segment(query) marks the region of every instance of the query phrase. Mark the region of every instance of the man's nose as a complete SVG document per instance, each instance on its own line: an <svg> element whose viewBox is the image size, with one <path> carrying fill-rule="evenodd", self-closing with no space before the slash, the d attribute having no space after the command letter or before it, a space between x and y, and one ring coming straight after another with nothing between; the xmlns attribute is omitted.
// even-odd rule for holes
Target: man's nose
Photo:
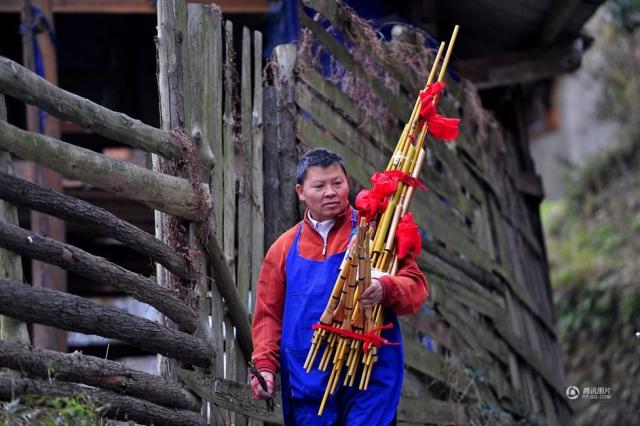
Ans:
<svg viewBox="0 0 640 426"><path fill-rule="evenodd" d="M337 194L335 190L330 186L329 185L325 191L325 197L332 197L336 195Z"/></svg>

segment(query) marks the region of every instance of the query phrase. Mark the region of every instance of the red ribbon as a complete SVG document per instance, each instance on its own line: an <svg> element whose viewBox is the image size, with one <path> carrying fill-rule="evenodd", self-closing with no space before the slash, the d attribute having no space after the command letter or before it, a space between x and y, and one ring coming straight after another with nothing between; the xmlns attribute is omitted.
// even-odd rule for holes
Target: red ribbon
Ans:
<svg viewBox="0 0 640 426"><path fill-rule="evenodd" d="M396 230L396 237L395 235L398 259L403 259L411 252L416 257L418 256L421 250L421 246L422 244L419 229L414 221L412 212L408 212L402 216Z"/></svg>
<svg viewBox="0 0 640 426"><path fill-rule="evenodd" d="M416 178L407 173L400 170L392 170L388 171L385 171L385 175L395 178L409 186L413 187L417 187L423 190L427 190L426 186Z"/></svg>
<svg viewBox="0 0 640 426"><path fill-rule="evenodd" d="M436 109L438 96L445 89L445 84L441 82L428 85L425 90L421 91L419 95L421 103L420 108L420 115L428 126L428 131L435 139L453 140L457 138L459 133L459 123L460 119L447 118L437 113Z"/></svg>
<svg viewBox="0 0 640 426"><path fill-rule="evenodd" d="M384 338L375 334L377 332L384 329L390 329L394 327L393 323L389 323L373 329L367 333L362 334L326 325L319 323L312 325L312 330L323 329L337 334L341 336L359 340L364 342L363 349L365 352L372 346L379 348L383 345L391 345L396 346L400 344L397 342L391 342Z"/></svg>
<svg viewBox="0 0 640 426"><path fill-rule="evenodd" d="M398 178L386 175L385 173L377 172L371 177L372 188L361 190L357 196L355 202L356 207L362 217L365 217L366 221L370 222L377 214L385 209L389 198L396 190L398 183Z"/></svg>

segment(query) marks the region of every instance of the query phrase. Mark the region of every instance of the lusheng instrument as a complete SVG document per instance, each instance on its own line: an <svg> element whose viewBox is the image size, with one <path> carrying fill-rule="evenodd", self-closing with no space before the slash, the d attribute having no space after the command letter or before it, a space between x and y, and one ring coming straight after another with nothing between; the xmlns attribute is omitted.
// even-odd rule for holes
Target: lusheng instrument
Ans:
<svg viewBox="0 0 640 426"><path fill-rule="evenodd" d="M356 200L356 206L361 214L361 221L346 253L328 303L318 323L313 326L314 330L310 349L304 365L305 371L310 372L320 351L324 347L318 368L324 372L332 365L331 372L318 414L322 415L328 396L335 393L344 369L343 386L353 386L359 371L358 388L366 391L380 346L399 342L388 342L380 336L384 319L383 308L379 304L372 308L362 309L357 299L371 284L372 268L392 275L396 273L399 261L411 251L417 256L420 250L420 239L417 228L408 209L416 187L421 186L418 179L425 159L424 141L428 131L434 138L456 139L458 130L458 120L443 117L436 113L438 97L444 86L443 82L459 28L455 25L438 77L437 83L433 83L446 44L442 42L437 53L424 90L420 94L384 173L377 173L372 177L373 189L361 191ZM408 230L417 234L408 241L401 241L400 233L406 236Z"/></svg>

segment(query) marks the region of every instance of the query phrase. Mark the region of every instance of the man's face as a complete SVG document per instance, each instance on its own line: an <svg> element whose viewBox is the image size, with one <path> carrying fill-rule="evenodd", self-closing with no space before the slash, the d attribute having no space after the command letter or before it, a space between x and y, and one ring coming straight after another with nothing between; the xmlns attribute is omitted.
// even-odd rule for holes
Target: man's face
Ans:
<svg viewBox="0 0 640 426"><path fill-rule="evenodd" d="M342 169L339 165L335 164L325 168L318 166L313 166L307 169L306 177L302 185L296 184L296 191L301 201L305 202L311 213L314 220L323 221L333 219L347 208L348 204L348 195L349 191L347 179Z"/></svg>

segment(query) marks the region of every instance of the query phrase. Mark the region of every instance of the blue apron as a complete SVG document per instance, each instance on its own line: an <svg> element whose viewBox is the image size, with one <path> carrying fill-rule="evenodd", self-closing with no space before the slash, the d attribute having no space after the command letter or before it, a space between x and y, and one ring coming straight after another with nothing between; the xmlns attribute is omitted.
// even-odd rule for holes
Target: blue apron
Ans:
<svg viewBox="0 0 640 426"><path fill-rule="evenodd" d="M354 387L346 387L342 385L346 368L343 368L340 384L334 394L328 398L322 417L317 414L328 380L332 363L325 373L317 369L323 351L318 354L311 373L307 373L303 367L310 345L313 332L311 328L319 319L329 298L345 253L337 253L321 261L307 259L299 255L298 249L302 226L302 222L286 258L286 289L280 349L281 367L281 388L285 425L389 425L394 419L401 392L404 369L404 357L401 345L381 347L378 352L378 360L373 369L368 389L364 391L358 390L359 372ZM384 310L385 323L393 322L394 328L382 331L382 336L392 342L401 342L401 335L397 317L392 312ZM352 232L356 227L355 210L352 219Z"/></svg>

